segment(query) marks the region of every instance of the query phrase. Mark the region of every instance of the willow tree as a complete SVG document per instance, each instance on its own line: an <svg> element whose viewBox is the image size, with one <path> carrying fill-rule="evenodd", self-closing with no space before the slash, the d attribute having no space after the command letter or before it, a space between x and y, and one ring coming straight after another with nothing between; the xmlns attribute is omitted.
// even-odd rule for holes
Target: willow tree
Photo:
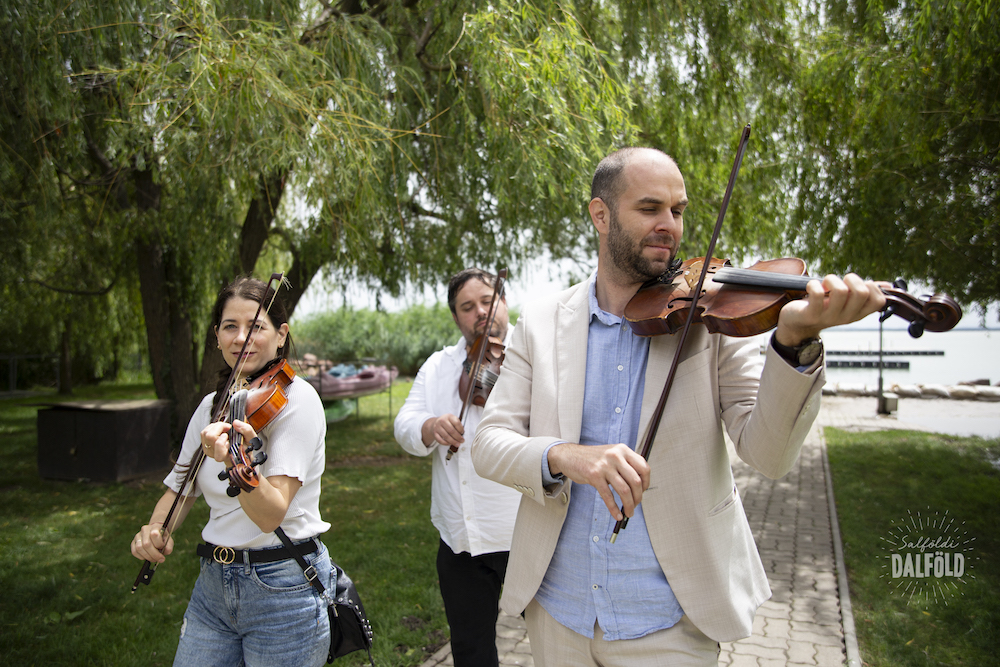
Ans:
<svg viewBox="0 0 1000 667"><path fill-rule="evenodd" d="M609 24L595 1L585 13L589 30L619 63L634 102L633 120L639 127L640 143L659 147L674 156L683 172L690 204L685 213L685 236L680 251L686 256L703 255L718 215L743 125L751 124L751 138L716 253L742 263L745 259L774 256L784 250L792 168L789 159L796 141L793 131L796 69L799 65L799 42L805 37L796 29L808 16L806 8L786 0L706 0L657 2L626 0L616 3L615 20Z"/></svg>
<svg viewBox="0 0 1000 667"><path fill-rule="evenodd" d="M466 263L510 263L551 249L568 254L586 235L579 201L596 157L632 130L627 118L628 99L604 57L569 13L556 3L387 2L376 5L353 2L118 2L4 6L3 13L2 225L18 238L38 283L65 286L88 265L100 262L109 283L131 277L139 284L156 394L177 401L176 421L183 424L197 399L198 358L206 358L200 382L206 383L213 361L204 320L211 295L238 271L267 276L274 265L289 268L292 306L320 268L396 293L406 284L438 279ZM64 265L40 239L52 230L101 229L112 251L103 259L79 245L74 263Z"/></svg>
<svg viewBox="0 0 1000 667"><path fill-rule="evenodd" d="M851 270L872 277L920 279L966 303L985 305L1000 300L1000 11L992 0L950 1L917 0L910 2L830 2L826 8L826 23L815 41L798 85L802 91L801 150L796 177L795 239L801 251L835 272Z"/></svg>

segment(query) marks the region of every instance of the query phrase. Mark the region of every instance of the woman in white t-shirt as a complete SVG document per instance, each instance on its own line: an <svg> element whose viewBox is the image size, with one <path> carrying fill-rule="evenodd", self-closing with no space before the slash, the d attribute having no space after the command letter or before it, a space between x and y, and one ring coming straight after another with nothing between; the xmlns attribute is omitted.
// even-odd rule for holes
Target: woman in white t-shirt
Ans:
<svg viewBox="0 0 1000 667"><path fill-rule="evenodd" d="M160 564L174 549L169 533L177 529L200 494L212 509L197 550L202 567L182 624L174 665L324 665L329 647L329 624L326 603L305 578L302 569L274 532L280 525L304 559L318 571L321 581L330 588L331 559L318 536L330 528L319 512L320 477L325 467L326 422L321 401L312 386L297 376L287 387L288 403L258 434L247 422L211 421L219 402L225 400L230 369L238 366L237 388L287 357L291 342L285 310L278 300L255 319L259 303L270 303L273 291L261 281L240 277L220 293L213 311L215 330L227 366L221 374L218 390L204 398L189 422L178 461L193 462L200 447L206 456L193 481L193 492L179 503L169 531L162 526L191 464L176 465L164 481L168 489L155 506L149 522L135 535L130 549L136 558ZM257 467L259 486L232 497L226 493L230 483L218 476L234 463L228 453L229 435L234 428L247 441L260 436L267 459ZM241 360L240 353L247 336L253 336Z"/></svg>

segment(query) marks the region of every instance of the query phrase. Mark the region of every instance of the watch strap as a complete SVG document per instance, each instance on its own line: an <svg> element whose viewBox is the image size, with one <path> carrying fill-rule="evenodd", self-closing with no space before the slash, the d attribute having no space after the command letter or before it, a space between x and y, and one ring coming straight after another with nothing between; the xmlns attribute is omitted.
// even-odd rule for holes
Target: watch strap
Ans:
<svg viewBox="0 0 1000 667"><path fill-rule="evenodd" d="M815 344L822 344L820 338L811 338L801 341L799 345L795 346L787 346L780 343L776 338L776 334L772 334L771 345L779 355L790 364L797 367L810 364L814 362L815 358L806 363L800 358L803 351L808 347Z"/></svg>

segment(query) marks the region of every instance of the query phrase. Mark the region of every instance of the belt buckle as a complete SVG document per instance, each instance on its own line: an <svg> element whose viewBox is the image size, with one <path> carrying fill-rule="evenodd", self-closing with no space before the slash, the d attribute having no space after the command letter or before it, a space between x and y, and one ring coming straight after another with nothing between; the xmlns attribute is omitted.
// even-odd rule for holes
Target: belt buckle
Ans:
<svg viewBox="0 0 1000 667"><path fill-rule="evenodd" d="M218 563L226 565L234 563L235 558L235 550L229 547L217 546L213 549L212 558Z"/></svg>

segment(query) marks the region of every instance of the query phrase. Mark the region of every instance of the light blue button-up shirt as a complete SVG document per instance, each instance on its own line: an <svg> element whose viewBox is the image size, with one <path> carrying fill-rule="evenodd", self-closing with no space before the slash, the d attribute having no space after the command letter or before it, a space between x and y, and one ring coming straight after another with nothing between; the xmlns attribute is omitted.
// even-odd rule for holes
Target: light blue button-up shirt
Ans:
<svg viewBox="0 0 1000 667"><path fill-rule="evenodd" d="M562 625L584 636L593 637L595 619L608 640L632 639L673 626L684 614L652 550L641 503L625 529L620 532L614 545L609 542L615 522L595 488L584 484L574 484L567 516L547 572L536 595L539 604ZM624 320L600 309L597 302L595 280L592 276L589 288L590 317L583 415L580 442L585 445L626 444L635 450L650 339L634 335ZM543 476L552 481L547 468L547 458L543 456ZM621 505L620 498L615 494L616 504Z"/></svg>

